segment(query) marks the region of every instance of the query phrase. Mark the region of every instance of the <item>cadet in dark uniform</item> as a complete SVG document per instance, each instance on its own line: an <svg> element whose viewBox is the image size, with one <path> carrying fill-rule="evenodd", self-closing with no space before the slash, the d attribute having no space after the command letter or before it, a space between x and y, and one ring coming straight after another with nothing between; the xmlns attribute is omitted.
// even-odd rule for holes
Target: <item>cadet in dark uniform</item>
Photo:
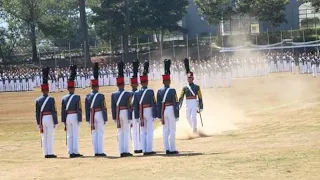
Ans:
<svg viewBox="0 0 320 180"><path fill-rule="evenodd" d="M69 94L64 96L62 99L61 114L63 124L64 122L66 133L67 131L67 141L68 153L71 159L72 158L79 157L83 156L79 153L78 149L79 135L80 122L82 121L82 110L81 99L79 95L75 95L75 85L76 69L77 69L76 65L72 65L70 68L71 71L69 79L67 83L67 87L69 92Z"/></svg>
<svg viewBox="0 0 320 180"><path fill-rule="evenodd" d="M140 78L142 88L135 93L133 99L134 97L133 106L134 104L134 109L135 119L140 119L141 133L141 138L142 148L144 155L151 155L156 153L153 150L153 143L154 121L156 117L157 117L155 95L154 97L154 92L153 90L148 88L148 80L149 66L149 62L145 60L144 66L144 70L143 74Z"/></svg>
<svg viewBox="0 0 320 180"><path fill-rule="evenodd" d="M166 152L166 154L178 154L178 151L176 151L175 139L176 135L176 121L178 121L179 115L179 105L177 97L176 91L174 88L170 88L171 79L170 76L170 72L171 60L169 59L170 60L165 60L165 74L162 76L163 80L164 87L158 90L157 97L157 115L160 120L161 118L161 120L163 127L163 139L164 149Z"/></svg>
<svg viewBox="0 0 320 180"><path fill-rule="evenodd" d="M94 78L91 82L92 92L87 95L85 101L86 117L86 121L90 123L92 136L93 149L95 156L107 156L104 152L104 126L107 121L107 112L105 100L105 96L97 91L99 91L98 75L99 77L99 67L98 63L95 63L94 66L93 74Z"/></svg>
<svg viewBox="0 0 320 180"><path fill-rule="evenodd" d="M118 91L112 93L111 97L111 101L112 113L113 121L117 124L119 152L121 157L123 157L132 156L132 155L129 151L129 142L130 126L132 118L131 107L131 93L125 91L124 89L125 85L124 76L124 64L122 61L118 63L118 77L116 78L116 82L118 87Z"/></svg>
<svg viewBox="0 0 320 180"><path fill-rule="evenodd" d="M132 114L131 129L131 133L132 137L131 138L132 140L134 153L142 153L141 140L141 131L140 126L139 119L135 119L135 117L133 109L134 108L132 105L131 110L132 108ZM133 71L133 75L130 80L131 88L132 86L131 96L133 97L135 92L137 91L138 83L138 78L139 62L138 60L134 60L132 63ZM133 99L132 97L132 101L133 103Z"/></svg>
<svg viewBox="0 0 320 180"><path fill-rule="evenodd" d="M41 134L41 143L42 147L45 158L56 158L57 156L53 154L54 135L54 131L57 126L58 123L56 107L54 98L49 96L49 91L48 80L49 70L51 70L47 67L42 70L43 76L43 82L41 85L41 90L43 94L43 95L39 97L36 101L36 118L37 124Z"/></svg>
<svg viewBox="0 0 320 180"><path fill-rule="evenodd" d="M181 107L183 102L184 96L186 96L186 116L189 123L192 128L194 133L198 132L197 131L197 117L196 115L198 111L201 113L203 109L203 105L202 94L199 86L193 83L194 77L193 79L193 74L190 70L189 64L189 60L186 58L184 62L187 74L188 85L185 86L182 90L179 99L179 107Z"/></svg>

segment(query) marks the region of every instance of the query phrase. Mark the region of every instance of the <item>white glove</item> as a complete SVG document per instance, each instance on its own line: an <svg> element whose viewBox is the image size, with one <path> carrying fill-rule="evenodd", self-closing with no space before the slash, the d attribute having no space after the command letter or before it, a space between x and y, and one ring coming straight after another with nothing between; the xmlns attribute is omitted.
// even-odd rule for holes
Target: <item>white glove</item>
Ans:
<svg viewBox="0 0 320 180"><path fill-rule="evenodd" d="M113 120L116 125L117 121L118 120L113 119L115 120Z"/></svg>
<svg viewBox="0 0 320 180"><path fill-rule="evenodd" d="M58 126L58 124L56 124L55 123L54 128L57 128Z"/></svg>
<svg viewBox="0 0 320 180"><path fill-rule="evenodd" d="M179 118L176 118L176 122L180 121L179 120Z"/></svg>
<svg viewBox="0 0 320 180"><path fill-rule="evenodd" d="M200 111L200 114L203 110L204 109L200 109L199 113Z"/></svg>
<svg viewBox="0 0 320 180"><path fill-rule="evenodd" d="M91 125L89 121L88 122L88 126L91 127Z"/></svg>
<svg viewBox="0 0 320 180"><path fill-rule="evenodd" d="M37 128L40 129L40 125L37 125Z"/></svg>
<svg viewBox="0 0 320 180"><path fill-rule="evenodd" d="M139 119L135 119L136 123L139 123Z"/></svg>

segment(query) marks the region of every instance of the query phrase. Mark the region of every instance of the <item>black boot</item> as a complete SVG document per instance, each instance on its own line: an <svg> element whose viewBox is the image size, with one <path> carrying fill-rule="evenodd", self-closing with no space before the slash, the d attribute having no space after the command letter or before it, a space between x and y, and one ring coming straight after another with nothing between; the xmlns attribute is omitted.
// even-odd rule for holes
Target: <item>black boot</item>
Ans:
<svg viewBox="0 0 320 180"><path fill-rule="evenodd" d="M138 154L142 153L142 150L134 150L135 155L136 154Z"/></svg>
<svg viewBox="0 0 320 180"><path fill-rule="evenodd" d="M69 158L75 158L76 157L75 154L71 154L70 153Z"/></svg>
<svg viewBox="0 0 320 180"><path fill-rule="evenodd" d="M74 158L80 157L84 157L83 156L82 154L73 154Z"/></svg>
<svg viewBox="0 0 320 180"><path fill-rule="evenodd" d="M171 151L170 154L179 154L179 152L177 151Z"/></svg>
<svg viewBox="0 0 320 180"><path fill-rule="evenodd" d="M104 153L100 153L102 154L99 154L99 156L104 157L108 156Z"/></svg>
<svg viewBox="0 0 320 180"><path fill-rule="evenodd" d="M168 150L166 150L166 155L169 155L170 153L170 151Z"/></svg>

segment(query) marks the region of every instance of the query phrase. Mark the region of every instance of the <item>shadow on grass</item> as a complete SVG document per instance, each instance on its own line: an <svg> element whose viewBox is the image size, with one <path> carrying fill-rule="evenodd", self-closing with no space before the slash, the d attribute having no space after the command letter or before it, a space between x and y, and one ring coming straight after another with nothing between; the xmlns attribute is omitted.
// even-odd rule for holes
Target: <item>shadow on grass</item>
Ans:
<svg viewBox="0 0 320 180"><path fill-rule="evenodd" d="M212 155L216 155L223 154L219 152L205 153L200 153L196 152L188 151L179 152L179 154L172 154L168 155L163 152L157 151L156 154L151 155L135 154L135 155L131 157L127 157L111 156L102 157L90 156L85 156L76 158L62 157L58 157L55 159L85 159L89 158L104 159L114 159L131 158L139 158L156 157L184 157L201 156Z"/></svg>

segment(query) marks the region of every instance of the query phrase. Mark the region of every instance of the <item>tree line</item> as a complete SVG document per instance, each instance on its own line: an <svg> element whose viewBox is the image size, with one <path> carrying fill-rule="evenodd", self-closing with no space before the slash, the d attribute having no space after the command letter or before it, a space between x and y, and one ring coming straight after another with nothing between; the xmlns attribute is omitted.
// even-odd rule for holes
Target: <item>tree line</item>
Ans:
<svg viewBox="0 0 320 180"><path fill-rule="evenodd" d="M73 48L83 48L88 55L89 53L89 46L98 41L107 44L111 43L113 46L117 46L122 42L124 54L128 54L128 46L130 38L147 36L153 34L162 46L164 33L177 32L187 33L187 30L177 24L186 15L189 0L0 0L0 24L6 23L8 28L0 27L0 58L4 61L13 54L22 51L26 51L31 52L33 61L38 62L38 46L44 40L48 40L55 46L62 46L67 47L70 43ZM290 0L193 0L198 7L199 12L209 24L219 25L221 21L228 19L235 15L248 15L256 18L257 20L266 22L275 27L281 23L286 21L285 12L285 7ZM318 12L320 5L320 0L300 0L306 2L311 2Z"/></svg>

